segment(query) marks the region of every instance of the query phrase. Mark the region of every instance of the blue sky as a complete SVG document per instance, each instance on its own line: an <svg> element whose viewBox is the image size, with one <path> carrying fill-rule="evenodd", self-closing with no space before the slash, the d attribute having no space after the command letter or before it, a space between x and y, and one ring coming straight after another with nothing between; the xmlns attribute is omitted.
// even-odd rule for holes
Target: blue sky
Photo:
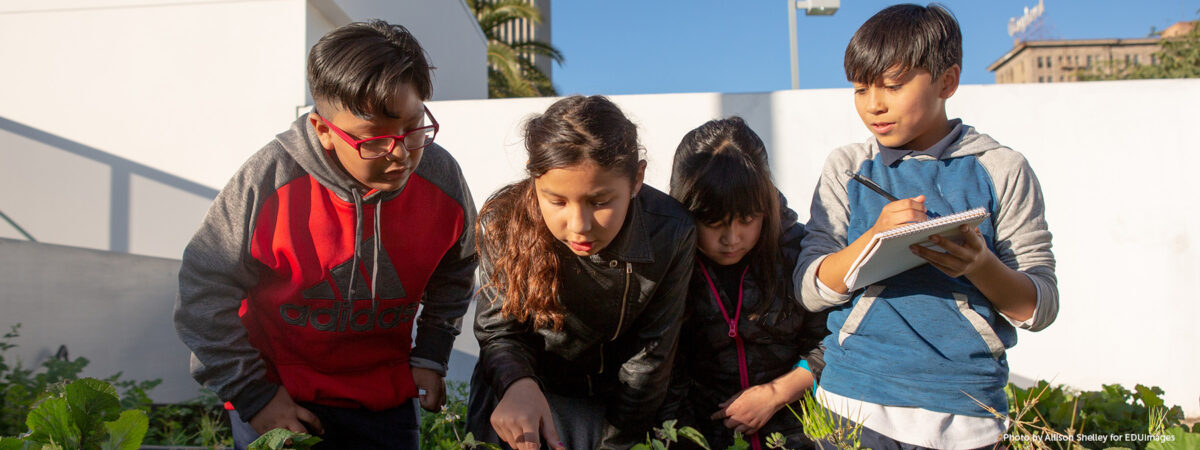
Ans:
<svg viewBox="0 0 1200 450"><path fill-rule="evenodd" d="M553 44L565 54L565 65L554 68L553 79L561 94L630 94L696 92L758 92L790 89L787 0L555 0L551 11ZM1063 39L1145 37L1153 26L1162 29L1181 20L1196 20L1200 0L1044 0L1048 36ZM841 9L831 17L797 15L800 66L801 89L847 87L842 68L842 54L852 34L871 15L896 1L841 0ZM1021 16L1025 7L1037 5L1037 0L941 0L957 16L964 33L963 84L992 84L995 77L985 68L1013 47L1013 40L1007 33L1008 18Z"/></svg>

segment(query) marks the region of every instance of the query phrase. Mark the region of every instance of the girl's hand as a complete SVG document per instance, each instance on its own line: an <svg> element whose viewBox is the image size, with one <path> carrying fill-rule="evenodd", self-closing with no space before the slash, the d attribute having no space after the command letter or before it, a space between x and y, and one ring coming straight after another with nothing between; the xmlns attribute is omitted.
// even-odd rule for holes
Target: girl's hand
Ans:
<svg viewBox="0 0 1200 450"><path fill-rule="evenodd" d="M747 435L757 432L784 404L780 402L778 393L771 383L753 386L740 392L719 405L719 410L709 417L713 420L723 420L724 426Z"/></svg>
<svg viewBox="0 0 1200 450"><path fill-rule="evenodd" d="M745 389L719 405L720 409L709 418L713 420L724 419L723 426L745 434L755 433L763 426L785 405L803 398L805 392L813 386L814 379L811 372L801 366L769 382Z"/></svg>
<svg viewBox="0 0 1200 450"><path fill-rule="evenodd" d="M545 438L550 447L556 449L566 449L559 439L547 400L535 381L530 378L522 378L511 385L505 392L490 418L490 422L500 439L516 450L537 450L541 448L541 437Z"/></svg>
<svg viewBox="0 0 1200 450"><path fill-rule="evenodd" d="M901 199L888 204L883 207L875 223L868 232L863 235L869 238L877 233L889 230L909 223L925 221L927 219L924 194L913 198Z"/></svg>

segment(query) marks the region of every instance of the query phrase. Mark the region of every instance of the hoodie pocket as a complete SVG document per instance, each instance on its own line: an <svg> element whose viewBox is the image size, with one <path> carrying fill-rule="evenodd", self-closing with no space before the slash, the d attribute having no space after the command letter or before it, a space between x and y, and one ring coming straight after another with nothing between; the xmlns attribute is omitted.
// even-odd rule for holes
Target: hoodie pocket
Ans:
<svg viewBox="0 0 1200 450"><path fill-rule="evenodd" d="M1005 354L1005 346L994 330L981 315L971 308L966 294L957 293L953 293L954 298L960 313L973 327L995 359L999 359Z"/></svg>
<svg viewBox="0 0 1200 450"><path fill-rule="evenodd" d="M838 338L838 344L842 345L846 338L856 333L864 321L866 316L873 304L881 293L886 289L886 285L870 285L852 309L839 331Z"/></svg>

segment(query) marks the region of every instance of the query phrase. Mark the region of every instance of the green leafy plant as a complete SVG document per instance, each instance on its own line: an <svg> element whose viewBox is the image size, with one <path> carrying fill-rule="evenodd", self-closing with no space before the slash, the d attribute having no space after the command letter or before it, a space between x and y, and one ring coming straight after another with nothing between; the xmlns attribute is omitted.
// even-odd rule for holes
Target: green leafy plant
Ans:
<svg viewBox="0 0 1200 450"><path fill-rule="evenodd" d="M66 384L58 384L30 410L26 420L28 431L19 437L5 438L0 442L0 449L64 449L135 450L140 446L148 427L148 420L144 412L134 409L122 411L116 389L106 381L90 378L85 378Z"/></svg>
<svg viewBox="0 0 1200 450"><path fill-rule="evenodd" d="M447 400L439 412L431 412L421 409L420 428L420 448L425 449L450 450L483 448L497 450L502 448L493 444L476 441L472 433L465 432L465 419L467 411L468 385L463 382L447 381Z"/></svg>
<svg viewBox="0 0 1200 450"><path fill-rule="evenodd" d="M801 402L802 413L797 413L789 404L788 409L801 422L805 435L815 442L821 442L840 450L855 450L860 448L860 438L862 430L862 418L856 414L852 415L849 411L835 412L823 407L810 390L806 392ZM841 417L848 417L855 425L850 427Z"/></svg>
<svg viewBox="0 0 1200 450"><path fill-rule="evenodd" d="M1052 386L1049 382L1042 380L1029 389L1022 389L1012 384L1006 387L1010 405L1010 416L1015 426L1027 428L1017 431L1044 435L1069 436L1088 433L1093 434L1115 435L1155 433L1178 426L1185 416L1179 406L1166 407L1161 397L1164 392L1160 387L1149 387L1139 384L1131 391L1118 384L1103 385L1099 391L1076 391L1064 386ZM1084 448L1104 448L1104 443L1083 441L1076 444ZM1147 442L1125 442L1135 449L1145 448Z"/></svg>
<svg viewBox="0 0 1200 450"><path fill-rule="evenodd" d="M198 398L179 404L158 405L152 402L148 392L161 384L161 380L123 380L121 372L102 380L120 392L120 408L141 410L148 417L149 427L144 439L147 445L203 446L208 447L232 445L231 433L227 418L221 407L222 403L209 391L203 391ZM19 362L6 358L6 353L17 346L13 341L19 337L20 324L11 326L9 331L0 337L0 436L15 436L27 431L26 417L37 403L57 386L76 380L90 361L83 357L69 358L64 346L59 348L58 354L33 369L27 369Z"/></svg>
<svg viewBox="0 0 1200 450"><path fill-rule="evenodd" d="M282 428L278 428L269 431L250 443L247 448L249 450L280 450L284 449L307 450L322 440L320 438L304 433L298 433Z"/></svg>
<svg viewBox="0 0 1200 450"><path fill-rule="evenodd" d="M707 450L711 448L705 437L696 429L687 426L676 428L677 420L666 420L660 428L654 428L654 437L647 436L646 442L635 445L631 450L665 450L673 444L678 443L680 437L685 438L702 448ZM729 448L742 450L749 447L740 433L735 433L735 443Z"/></svg>
<svg viewBox="0 0 1200 450"><path fill-rule="evenodd" d="M1163 390L1138 384L1132 392L1119 385L1103 385L1100 391L1076 391L1064 386L1052 386L1048 381L1040 381L1027 390L1011 384L1006 387L1009 401L1009 413L1007 417L975 399L976 403L998 418L1008 418L1010 425L1005 434L1013 437L1005 444L1014 449L1021 450L1106 448L1111 449L1193 449L1193 439L1200 439L1200 434L1192 434L1180 423L1183 415L1179 406L1166 407L1161 397ZM1116 436L1117 440L1104 442L1082 438L1086 436ZM1123 447L1106 447L1115 443Z"/></svg>

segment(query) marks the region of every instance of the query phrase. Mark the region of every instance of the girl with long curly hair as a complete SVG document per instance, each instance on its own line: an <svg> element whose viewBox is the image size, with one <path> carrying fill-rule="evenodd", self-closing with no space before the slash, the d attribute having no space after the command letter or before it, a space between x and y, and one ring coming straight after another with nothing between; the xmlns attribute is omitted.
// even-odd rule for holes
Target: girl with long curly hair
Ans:
<svg viewBox="0 0 1200 450"><path fill-rule="evenodd" d="M480 344L480 356L472 378L467 425L477 440L534 450L544 442L551 448L624 448L644 439L665 395L677 343L687 285L695 258L695 228L686 210L671 197L643 183L645 168L635 126L608 98L573 96L558 101L526 124L527 178L498 190L482 207L476 230L481 272L475 331Z"/></svg>

